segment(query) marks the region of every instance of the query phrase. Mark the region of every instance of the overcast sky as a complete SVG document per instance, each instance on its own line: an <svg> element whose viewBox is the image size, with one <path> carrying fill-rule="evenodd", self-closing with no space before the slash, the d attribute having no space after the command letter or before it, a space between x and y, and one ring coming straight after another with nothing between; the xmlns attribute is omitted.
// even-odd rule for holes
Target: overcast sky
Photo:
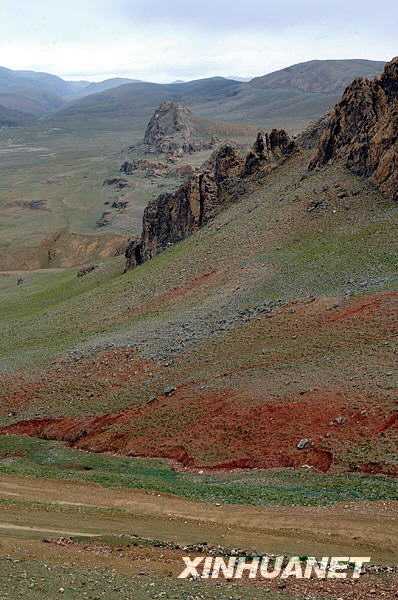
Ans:
<svg viewBox="0 0 398 600"><path fill-rule="evenodd" d="M39 70L57 74L65 78L99 80L115 76L121 76L161 82L221 75L256 76L309 59L352 58L389 59L398 54L398 3L394 0L300 0L65 0L0 0L0 65L10 68Z"/></svg>

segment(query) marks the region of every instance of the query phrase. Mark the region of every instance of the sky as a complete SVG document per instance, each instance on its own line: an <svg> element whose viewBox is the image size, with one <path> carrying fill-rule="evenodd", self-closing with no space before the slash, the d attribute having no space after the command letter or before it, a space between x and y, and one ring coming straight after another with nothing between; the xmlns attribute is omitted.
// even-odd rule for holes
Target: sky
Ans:
<svg viewBox="0 0 398 600"><path fill-rule="evenodd" d="M0 65L13 69L26 69L54 73L66 79L99 81L111 77L128 77L150 81L166 82L216 76L252 76L261 75L296 63L314 59L366 58L376 60L387 60L398 55L398 3L394 0L316 0L200 0L66 0L0 0Z"/></svg>

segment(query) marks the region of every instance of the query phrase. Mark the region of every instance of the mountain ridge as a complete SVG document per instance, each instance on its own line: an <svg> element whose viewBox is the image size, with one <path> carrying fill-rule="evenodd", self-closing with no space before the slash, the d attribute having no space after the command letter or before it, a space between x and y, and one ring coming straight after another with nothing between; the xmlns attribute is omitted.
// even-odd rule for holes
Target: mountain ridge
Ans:
<svg viewBox="0 0 398 600"><path fill-rule="evenodd" d="M317 118L336 103L345 86L358 76L372 76L381 73L384 63L377 61L348 59L337 61L311 61L292 66L248 81L243 81L217 76L176 83L162 84L116 77L102 82L68 81L54 75L30 71L14 71L0 66L0 105L5 108L60 121L74 117L89 118L130 116L145 120L162 101L178 101L196 108L199 116L229 121L248 122L259 125L266 119L268 126L284 126L283 119L296 119L298 129L309 121Z"/></svg>
<svg viewBox="0 0 398 600"><path fill-rule="evenodd" d="M299 89L306 92L317 93L342 93L347 86L357 77L372 77L382 72L385 64L383 61L376 61L361 59L343 59L341 60L314 60L296 64L251 80L250 84L256 87L264 88Z"/></svg>
<svg viewBox="0 0 398 600"><path fill-rule="evenodd" d="M79 81L70 81L49 73L26 70L13 70L0 66L0 105L5 109L18 111L35 116L43 116L60 108L72 99L76 99L88 95L102 92L117 86L138 81L133 79L119 78L108 79L101 82ZM19 121L25 121L22 117Z"/></svg>

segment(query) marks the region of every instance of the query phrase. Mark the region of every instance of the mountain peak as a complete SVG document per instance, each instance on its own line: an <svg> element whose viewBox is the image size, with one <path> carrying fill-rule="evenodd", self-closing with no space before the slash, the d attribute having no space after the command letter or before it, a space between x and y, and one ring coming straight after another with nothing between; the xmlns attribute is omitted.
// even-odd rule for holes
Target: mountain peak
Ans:
<svg viewBox="0 0 398 600"><path fill-rule="evenodd" d="M384 62L358 59L349 59L347 60L314 60L290 66L284 69L254 79L250 82L252 86L264 89L272 88L291 89L297 89L305 92L320 93L331 93L340 94L356 77L373 77L383 72Z"/></svg>
<svg viewBox="0 0 398 600"><path fill-rule="evenodd" d="M182 104L172 101L163 101L155 112L147 126L144 138L144 143L148 145L152 151L163 153L184 152L191 152L210 147L209 143L201 134L190 109Z"/></svg>

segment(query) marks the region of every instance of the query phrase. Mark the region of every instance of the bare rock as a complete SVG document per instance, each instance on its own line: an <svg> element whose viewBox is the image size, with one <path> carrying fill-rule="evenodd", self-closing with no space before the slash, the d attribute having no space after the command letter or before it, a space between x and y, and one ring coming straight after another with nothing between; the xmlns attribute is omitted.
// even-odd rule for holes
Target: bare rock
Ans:
<svg viewBox="0 0 398 600"><path fill-rule="evenodd" d="M315 154L309 166L310 169L314 169L336 159L341 159L353 173L372 178L381 191L394 200L398 198L398 59L396 58L387 64L382 76L373 80L357 79L347 88L341 101L332 112Z"/></svg>
<svg viewBox="0 0 398 600"><path fill-rule="evenodd" d="M155 112L147 127L144 138L144 142L148 147L149 151L168 154L189 153L210 148L214 146L215 141L205 136L198 126L197 121L193 116L191 111L187 107L175 102L163 102Z"/></svg>
<svg viewBox="0 0 398 600"><path fill-rule="evenodd" d="M112 212L108 211L104 211L96 223L98 228L101 228L106 226L110 224L111 222L113 217Z"/></svg>
<svg viewBox="0 0 398 600"><path fill-rule="evenodd" d="M270 134L259 133L252 152L245 159L241 154L238 147L233 144L226 144L215 150L209 160L173 193L162 194L150 202L144 212L141 240L134 239L129 243L126 253L126 269L130 269L150 259L170 246L185 239L207 223L232 203L239 201L246 184L246 177L260 171L267 173L278 167L291 153L295 147L284 131L273 130Z"/></svg>
<svg viewBox="0 0 398 600"><path fill-rule="evenodd" d="M125 174L126 175L132 175L136 169L136 165L135 162L125 161L124 161L121 166L120 168L120 172Z"/></svg>
<svg viewBox="0 0 398 600"><path fill-rule="evenodd" d="M126 179L118 177L114 177L116 178L109 178L104 180L103 184L104 188L106 186L113 186L120 190L125 188L129 186L129 182Z"/></svg>
<svg viewBox="0 0 398 600"><path fill-rule="evenodd" d="M295 145L289 137L285 130L278 130L274 129L269 133L259 132L255 143L251 152L247 155L244 173L245 176L251 175L261 169L265 167L270 169L274 168L281 159L291 154L294 149Z"/></svg>
<svg viewBox="0 0 398 600"><path fill-rule="evenodd" d="M124 210L128 207L129 201L127 200L115 200L112 204L112 208L114 208L118 210Z"/></svg>
<svg viewBox="0 0 398 600"><path fill-rule="evenodd" d="M172 396L176 391L176 387L174 386L169 385L165 387L163 393L166 396Z"/></svg>
<svg viewBox="0 0 398 600"><path fill-rule="evenodd" d="M301 450L308 449L311 445L312 444L311 440L307 438L304 438L300 440L297 445L297 449Z"/></svg>
<svg viewBox="0 0 398 600"><path fill-rule="evenodd" d="M78 271L77 276L79 278L81 278L96 270L99 267L96 265L88 265L83 267Z"/></svg>

